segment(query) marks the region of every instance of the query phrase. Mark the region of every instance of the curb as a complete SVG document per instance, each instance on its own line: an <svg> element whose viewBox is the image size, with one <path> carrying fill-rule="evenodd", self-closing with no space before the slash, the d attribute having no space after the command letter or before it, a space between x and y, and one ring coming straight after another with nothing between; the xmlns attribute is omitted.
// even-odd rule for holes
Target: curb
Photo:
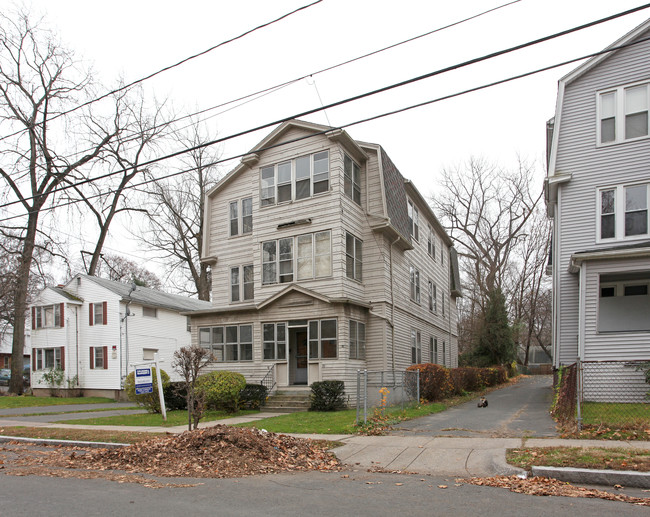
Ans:
<svg viewBox="0 0 650 517"><path fill-rule="evenodd" d="M67 440L45 439L38 439L23 437L17 437L0 435L0 443L17 442L45 445L53 445L72 446L96 448L120 448L129 446L131 444L102 442L77 441Z"/></svg>
<svg viewBox="0 0 650 517"><path fill-rule="evenodd" d="M644 488L650 488L650 473L645 472L592 469L584 469L559 467L532 466L532 476L543 476L573 483L578 483L609 486L620 485L627 487Z"/></svg>

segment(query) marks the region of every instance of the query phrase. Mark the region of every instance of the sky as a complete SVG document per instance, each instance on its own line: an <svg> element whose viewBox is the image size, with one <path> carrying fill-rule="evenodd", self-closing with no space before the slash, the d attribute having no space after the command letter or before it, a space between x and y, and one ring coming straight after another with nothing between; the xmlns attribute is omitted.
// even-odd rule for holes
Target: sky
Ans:
<svg viewBox="0 0 650 517"><path fill-rule="evenodd" d="M449 3L433 0L326 0L144 82L146 92L189 112L211 107L302 76L459 21L504 4L509 0L457 0ZM220 138L513 46L641 5L642 0L520 0L490 13L373 56L303 80L251 102L211 111L207 124ZM403 175L412 180L424 196L435 196L442 169L460 166L473 155L507 167L515 164L518 156L539 163L539 189L543 172L546 121L554 115L557 81L580 64L576 63L388 117L345 128L354 139L381 144ZM169 1L159 0L92 2L85 0L32 0L25 5L57 33L64 45L93 70L94 77L110 88L121 78L131 82L310 3L306 0ZM648 9L545 43L308 116L304 119L336 127L599 51L650 17ZM269 133L271 128L223 143L222 157L244 154ZM125 244L122 231L116 226L106 251L121 250L129 258L146 264L148 256L134 243ZM224 165L224 173L238 163L234 161ZM0 6L17 4L0 0ZM155 261L148 264L156 271Z"/></svg>

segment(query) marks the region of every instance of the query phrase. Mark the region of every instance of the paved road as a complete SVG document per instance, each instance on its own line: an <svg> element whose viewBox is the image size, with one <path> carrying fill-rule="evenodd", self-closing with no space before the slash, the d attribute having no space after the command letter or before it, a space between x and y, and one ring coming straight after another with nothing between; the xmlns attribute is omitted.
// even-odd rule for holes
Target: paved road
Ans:
<svg viewBox="0 0 650 517"><path fill-rule="evenodd" d="M200 516L236 516L329 517L341 515L393 517L399 512L414 516L454 515L463 516L492 515L502 517L541 516L545 517L585 515L602 516L606 515L629 516L640 515L647 510L630 504L600 500L533 496L513 493L503 489L466 485L456 485L454 478L369 473L364 470L330 473L315 472L258 476L236 479L157 478L164 483L197 484L192 487L152 489L133 483L118 483L101 479L84 479L26 476L17 477L0 473L0 506L2 513L13 517L28 516L104 517L133 515L142 517L183 515ZM639 490L628 494L642 497L646 495Z"/></svg>
<svg viewBox="0 0 650 517"><path fill-rule="evenodd" d="M498 437L502 438L527 436L538 437L557 437L554 422L548 413L552 400L552 376L532 376L520 380L516 383L492 392L487 396L488 408L477 408L477 399L443 412L405 422L396 426L391 434L403 436L414 434L432 436L476 437Z"/></svg>

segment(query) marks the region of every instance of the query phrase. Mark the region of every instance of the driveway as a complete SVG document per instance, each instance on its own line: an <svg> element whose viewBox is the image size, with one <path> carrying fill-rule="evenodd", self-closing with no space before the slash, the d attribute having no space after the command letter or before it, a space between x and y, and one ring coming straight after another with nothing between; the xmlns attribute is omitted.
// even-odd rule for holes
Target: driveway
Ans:
<svg viewBox="0 0 650 517"><path fill-rule="evenodd" d="M393 428L392 435L405 436L414 434L428 436L479 437L556 437L555 423L550 416L549 409L552 402L552 376L531 376L520 380L512 385L493 391L487 395L488 408L477 408L478 398L469 402L442 412L401 423Z"/></svg>

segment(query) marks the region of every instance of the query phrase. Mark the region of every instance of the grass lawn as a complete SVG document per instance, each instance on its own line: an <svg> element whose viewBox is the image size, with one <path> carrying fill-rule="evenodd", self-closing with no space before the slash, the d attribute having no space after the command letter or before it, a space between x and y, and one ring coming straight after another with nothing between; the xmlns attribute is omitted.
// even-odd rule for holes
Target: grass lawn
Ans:
<svg viewBox="0 0 650 517"><path fill-rule="evenodd" d="M264 419L244 424L239 424L240 426L262 428L270 432L283 433L324 434L355 434L359 429L355 426L356 416L356 409L350 409L332 412L307 412L293 413ZM436 403L432 404L425 404L409 408L387 408L384 418L369 422L365 429L382 428L393 423L442 411L447 407L443 404Z"/></svg>
<svg viewBox="0 0 650 517"><path fill-rule="evenodd" d="M532 466L571 467L580 468L623 470L630 470L642 472L650 472L650 451L642 449L618 448L591 448L569 447L558 447L556 448L535 448L513 449L508 450L506 456L508 463L530 471Z"/></svg>
<svg viewBox="0 0 650 517"><path fill-rule="evenodd" d="M169 427L181 425L187 425L187 411L183 410L167 411L167 421L164 422L161 414L151 413L116 416L61 421L61 423L87 425L108 425L131 426L156 426ZM207 411L201 422L211 421L257 413L257 410L243 410L236 413L227 413L223 411Z"/></svg>
<svg viewBox="0 0 650 517"><path fill-rule="evenodd" d="M49 406L63 405L84 404L115 403L116 401L112 399L101 397L76 397L72 398L50 397L37 397L25 395L19 396L0 396L0 409L6 409L26 407Z"/></svg>
<svg viewBox="0 0 650 517"><path fill-rule="evenodd" d="M640 423L650 426L650 403L610 403L584 402L581 407L583 423L587 425L626 425Z"/></svg>
<svg viewBox="0 0 650 517"><path fill-rule="evenodd" d="M135 443L160 436L165 436L167 433L156 433L125 431L112 431L80 429L66 429L35 427L24 427L20 426L10 427L4 427L0 426L0 435L47 439L99 442L120 443Z"/></svg>

